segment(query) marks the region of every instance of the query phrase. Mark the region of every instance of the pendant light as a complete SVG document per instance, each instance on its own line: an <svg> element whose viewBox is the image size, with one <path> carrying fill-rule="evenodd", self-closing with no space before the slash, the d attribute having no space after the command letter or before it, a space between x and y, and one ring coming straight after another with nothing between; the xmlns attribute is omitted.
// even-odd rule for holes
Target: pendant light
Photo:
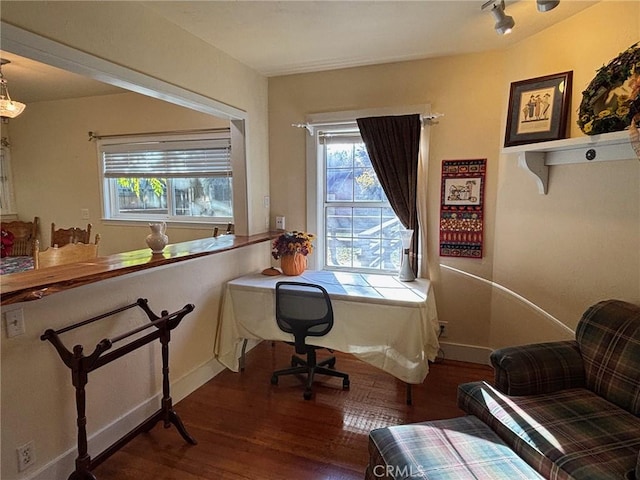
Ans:
<svg viewBox="0 0 640 480"><path fill-rule="evenodd" d="M8 91L7 80L3 77L1 66L11 63L9 60L4 59L0 59L0 117L5 118L15 118L23 112L26 106L24 103L13 101L10 96Z"/></svg>

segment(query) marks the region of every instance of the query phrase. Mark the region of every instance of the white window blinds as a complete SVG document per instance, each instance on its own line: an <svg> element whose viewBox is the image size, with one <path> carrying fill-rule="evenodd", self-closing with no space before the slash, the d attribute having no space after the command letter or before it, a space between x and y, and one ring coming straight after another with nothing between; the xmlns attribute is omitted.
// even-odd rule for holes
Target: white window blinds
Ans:
<svg viewBox="0 0 640 480"><path fill-rule="evenodd" d="M102 146L104 176L108 178L143 178L155 177L170 178L228 177L232 176L230 138L223 139L166 141L131 143L121 144L113 143Z"/></svg>

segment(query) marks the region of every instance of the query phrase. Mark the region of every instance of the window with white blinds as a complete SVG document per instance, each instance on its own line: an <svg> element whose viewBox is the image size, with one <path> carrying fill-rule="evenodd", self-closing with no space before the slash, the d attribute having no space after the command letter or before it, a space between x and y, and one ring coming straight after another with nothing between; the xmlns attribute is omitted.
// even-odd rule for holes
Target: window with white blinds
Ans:
<svg viewBox="0 0 640 480"><path fill-rule="evenodd" d="M103 151L104 176L109 178L128 177L153 177L157 176L178 178L183 177L204 177L231 176L231 153L230 138L216 140L188 141L168 141L153 143L134 143L106 145Z"/></svg>
<svg viewBox="0 0 640 480"><path fill-rule="evenodd" d="M229 131L194 136L131 138L122 137L98 141L100 155L103 184L105 217L110 219L169 220L192 222L233 223L231 145Z"/></svg>

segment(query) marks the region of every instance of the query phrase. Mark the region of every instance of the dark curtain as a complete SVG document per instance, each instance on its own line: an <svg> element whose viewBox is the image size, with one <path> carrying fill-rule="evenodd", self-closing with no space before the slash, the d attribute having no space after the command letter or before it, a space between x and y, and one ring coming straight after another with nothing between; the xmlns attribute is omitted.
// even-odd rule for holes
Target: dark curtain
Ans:
<svg viewBox="0 0 640 480"><path fill-rule="evenodd" d="M375 172L390 203L397 216L405 227L414 231L410 254L411 265L416 276L418 271L418 253L419 244L418 219L416 203L417 193L417 177L421 123L420 114L412 115L357 118L357 123Z"/></svg>

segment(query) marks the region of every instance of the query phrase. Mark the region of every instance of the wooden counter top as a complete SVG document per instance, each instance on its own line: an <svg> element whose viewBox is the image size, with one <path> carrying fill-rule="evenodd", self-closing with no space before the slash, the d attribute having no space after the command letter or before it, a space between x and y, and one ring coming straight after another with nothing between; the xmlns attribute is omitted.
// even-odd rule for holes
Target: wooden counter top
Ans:
<svg viewBox="0 0 640 480"><path fill-rule="evenodd" d="M5 275L0 276L1 306L20 302L36 300L52 294L80 286L139 271L205 256L271 240L270 232L251 236L224 235L168 245L161 254L152 254L149 249L140 250L100 257L92 261L65 265Z"/></svg>

